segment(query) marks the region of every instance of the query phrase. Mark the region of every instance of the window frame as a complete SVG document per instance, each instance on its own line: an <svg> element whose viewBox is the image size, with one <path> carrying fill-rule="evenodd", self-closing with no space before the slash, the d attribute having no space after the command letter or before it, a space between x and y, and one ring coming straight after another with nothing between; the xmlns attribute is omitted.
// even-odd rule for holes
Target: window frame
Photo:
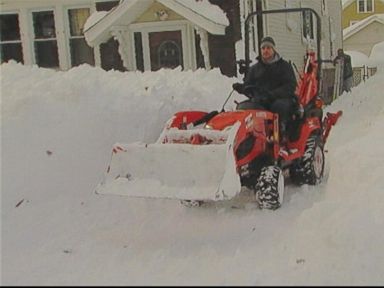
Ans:
<svg viewBox="0 0 384 288"><path fill-rule="evenodd" d="M6 12L2 12L1 11L0 16L5 15L16 15L17 17L19 32L19 39L17 40L8 40L2 41L0 38L0 45L13 44L18 44L20 45L21 53L21 59L23 64L25 62L23 50L23 45L21 28L20 23L20 13L17 11L8 11ZM2 63L2 59L0 59L1 64Z"/></svg>
<svg viewBox="0 0 384 288"><path fill-rule="evenodd" d="M72 5L70 6L65 6L63 10L64 16L63 14L64 20L64 31L66 47L68 62L69 67L75 67L78 65L73 65L72 61L71 46L71 40L78 39L84 39L85 41L85 36L83 32L82 35L78 36L72 36L71 33L71 25L69 13L70 10L84 9L88 9L89 11L89 15L91 15L93 11L92 7L88 5ZM92 49L93 53L93 63L92 65L96 66L96 55L94 46L89 48Z"/></svg>
<svg viewBox="0 0 384 288"><path fill-rule="evenodd" d="M356 2L356 6L357 12L358 14L363 13L374 13L375 9L375 0L357 0ZM368 1L371 1L372 9L371 11L368 11ZM364 7L363 11L360 11L360 4L362 1Z"/></svg>
<svg viewBox="0 0 384 288"><path fill-rule="evenodd" d="M301 14L302 26L301 24L302 34L302 38L304 43L307 42L307 38L305 32L306 32L305 27L306 21L305 14L307 14L308 13L310 21L310 29L309 34L311 34L309 38L310 41L314 41L315 39L315 26L316 24L313 15L314 14L309 11L303 11Z"/></svg>
<svg viewBox="0 0 384 288"><path fill-rule="evenodd" d="M56 42L57 50L57 60L58 66L46 67L44 68L55 69L61 69L60 60L60 51L58 35L57 17L58 17L55 7L50 6L48 7L49 6L42 8L38 8L29 10L29 18L31 30L32 58L32 62L40 67L38 62L37 59L37 55L35 49L35 43L38 42L47 42L52 41ZM53 38L36 38L36 35L34 27L34 13L38 13L40 12L52 12L53 17L54 19L55 33L55 37Z"/></svg>

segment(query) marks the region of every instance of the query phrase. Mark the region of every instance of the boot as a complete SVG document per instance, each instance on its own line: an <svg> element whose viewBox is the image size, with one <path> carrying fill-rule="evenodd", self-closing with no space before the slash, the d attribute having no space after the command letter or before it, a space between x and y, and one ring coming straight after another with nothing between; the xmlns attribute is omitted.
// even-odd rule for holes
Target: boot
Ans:
<svg viewBox="0 0 384 288"><path fill-rule="evenodd" d="M288 140L286 125L286 123L285 122L281 122L280 125L280 141L279 146L280 144L280 149L279 153L282 157L283 155L287 156L291 153L290 152L287 146Z"/></svg>

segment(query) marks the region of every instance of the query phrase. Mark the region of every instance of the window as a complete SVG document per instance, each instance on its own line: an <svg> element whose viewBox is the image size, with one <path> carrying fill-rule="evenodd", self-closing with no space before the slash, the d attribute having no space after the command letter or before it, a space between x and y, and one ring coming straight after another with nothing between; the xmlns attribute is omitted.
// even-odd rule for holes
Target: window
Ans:
<svg viewBox="0 0 384 288"><path fill-rule="evenodd" d="M311 12L309 11L303 11L302 18L303 16L303 37L307 39L314 39L313 19L313 16Z"/></svg>
<svg viewBox="0 0 384 288"><path fill-rule="evenodd" d="M143 53L142 34L139 32L135 32L134 35L135 49L136 65L136 69L142 71L143 73L144 69L144 62Z"/></svg>
<svg viewBox="0 0 384 288"><path fill-rule="evenodd" d="M1 63L6 62L12 59L18 62L23 62L22 44L21 43L19 23L19 18L18 14L4 14L0 16L0 49Z"/></svg>
<svg viewBox="0 0 384 288"><path fill-rule="evenodd" d="M34 48L36 64L41 67L52 68L58 68L59 66L58 49L57 45L54 15L53 11L41 11L39 12L33 12L32 15L33 19L34 35Z"/></svg>
<svg viewBox="0 0 384 288"><path fill-rule="evenodd" d="M374 12L374 5L373 1L375 0L356 0L358 1L357 5L358 13L365 13Z"/></svg>
<svg viewBox="0 0 384 288"><path fill-rule="evenodd" d="M79 9L69 9L68 12L69 25L70 31L69 40L71 59L71 67L86 63L91 65L95 65L93 49L87 45L83 32L83 28L86 21L90 14L90 10L87 8L83 8Z"/></svg>

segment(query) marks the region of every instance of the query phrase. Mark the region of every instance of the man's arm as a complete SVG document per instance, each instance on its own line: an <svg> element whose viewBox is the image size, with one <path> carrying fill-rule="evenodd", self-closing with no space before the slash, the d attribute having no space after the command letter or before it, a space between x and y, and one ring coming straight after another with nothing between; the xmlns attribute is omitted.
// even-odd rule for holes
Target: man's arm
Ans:
<svg viewBox="0 0 384 288"><path fill-rule="evenodd" d="M337 60L341 59L340 58L339 56L336 56L333 61L333 65L336 66Z"/></svg>
<svg viewBox="0 0 384 288"><path fill-rule="evenodd" d="M251 98L258 94L257 84L258 84L256 81L255 76L257 72L260 67L257 63L250 67L250 68L244 80L243 84L237 83L233 84L233 88L238 92L245 95L250 98Z"/></svg>

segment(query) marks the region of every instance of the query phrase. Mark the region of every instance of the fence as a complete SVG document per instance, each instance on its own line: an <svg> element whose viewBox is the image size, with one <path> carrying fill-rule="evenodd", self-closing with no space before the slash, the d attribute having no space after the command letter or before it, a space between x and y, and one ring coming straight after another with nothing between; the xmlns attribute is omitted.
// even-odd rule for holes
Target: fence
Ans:
<svg viewBox="0 0 384 288"><path fill-rule="evenodd" d="M352 87L354 87L358 85L363 81L363 82L370 77L374 75L377 71L377 67L369 67L365 65L357 67L353 67L353 82Z"/></svg>
<svg viewBox="0 0 384 288"><path fill-rule="evenodd" d="M334 87L336 79L335 78L336 74L335 72L335 68L328 68L322 70L322 86L320 87L321 91L321 96L324 101L327 105L331 104L339 95L341 91L335 95ZM374 75L377 71L377 67L369 67L366 65L358 67L353 67L353 78L352 87L354 87L365 81L365 80ZM323 61L327 62L331 63L331 61Z"/></svg>

